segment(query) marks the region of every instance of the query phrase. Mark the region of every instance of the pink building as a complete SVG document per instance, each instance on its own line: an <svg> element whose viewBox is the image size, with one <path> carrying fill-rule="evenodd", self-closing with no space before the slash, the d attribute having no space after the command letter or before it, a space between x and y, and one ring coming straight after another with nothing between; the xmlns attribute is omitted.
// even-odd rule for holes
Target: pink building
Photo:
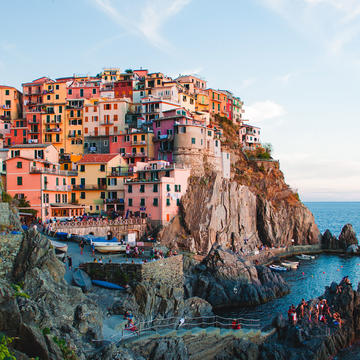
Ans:
<svg viewBox="0 0 360 360"><path fill-rule="evenodd" d="M127 214L131 214L135 216L147 217L156 224L167 224L178 212L181 198L187 189L190 173L190 169L183 168L165 161L151 161L147 163L138 163L134 170L137 174L137 178L129 179L125 182L125 210Z"/></svg>
<svg viewBox="0 0 360 360"><path fill-rule="evenodd" d="M173 163L173 157L175 126L182 124L193 123L194 119L190 112L183 108L177 108L179 109L168 110L163 112L162 116L158 118L153 121L154 143L154 158L156 159L168 161ZM201 125L202 122L194 121L198 124Z"/></svg>
<svg viewBox="0 0 360 360"><path fill-rule="evenodd" d="M67 82L67 99L86 99L99 98L100 94L100 87L101 81L98 79L90 79L86 80L75 80Z"/></svg>
<svg viewBox="0 0 360 360"><path fill-rule="evenodd" d="M77 172L61 171L58 163L52 163L46 160L22 157L23 156L14 156L6 161L7 171L6 181L7 191L13 198L16 194L20 198L25 197L30 202L31 208L37 211L37 216L43 220L54 218L69 217L82 215L84 212L83 206L73 205L68 203L71 189L70 180L70 176L77 176Z"/></svg>

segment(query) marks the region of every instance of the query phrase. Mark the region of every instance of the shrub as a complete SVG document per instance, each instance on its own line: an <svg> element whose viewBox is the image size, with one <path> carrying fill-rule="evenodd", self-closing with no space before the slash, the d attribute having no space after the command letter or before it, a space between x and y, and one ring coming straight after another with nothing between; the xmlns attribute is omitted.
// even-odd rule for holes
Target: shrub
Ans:
<svg viewBox="0 0 360 360"><path fill-rule="evenodd" d="M16 358L15 356L11 354L10 349L9 351L8 346L13 340L13 338L10 338L5 335L6 334L0 333L0 360L16 360Z"/></svg>

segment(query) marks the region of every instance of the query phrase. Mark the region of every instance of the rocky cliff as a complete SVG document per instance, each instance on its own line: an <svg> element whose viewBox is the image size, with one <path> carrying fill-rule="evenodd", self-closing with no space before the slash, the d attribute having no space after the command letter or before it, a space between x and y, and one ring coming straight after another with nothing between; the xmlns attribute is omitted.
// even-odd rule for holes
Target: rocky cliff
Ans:
<svg viewBox="0 0 360 360"><path fill-rule="evenodd" d="M275 169L269 169L268 179L262 172L260 178L256 177L257 172L251 172L253 180L252 185L248 183L244 186L245 179L235 177L230 180L223 179L220 174L213 173L202 177L191 177L187 193L182 197L180 214L166 227L160 232L161 240L164 244L202 254L207 254L215 242L234 251L245 250L252 250L261 245L276 247L294 244L314 244L319 242L320 234L312 214L293 194L283 180L281 172ZM256 182L261 185L256 187Z"/></svg>

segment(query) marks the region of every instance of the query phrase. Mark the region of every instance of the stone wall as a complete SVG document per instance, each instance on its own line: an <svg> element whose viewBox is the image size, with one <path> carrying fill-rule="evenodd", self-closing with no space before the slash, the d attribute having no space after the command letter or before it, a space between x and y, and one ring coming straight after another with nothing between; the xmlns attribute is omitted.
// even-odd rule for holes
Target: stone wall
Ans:
<svg viewBox="0 0 360 360"><path fill-rule="evenodd" d="M80 268L84 270L93 279L109 281L116 284L123 285L129 282L134 281L138 282L145 281L156 283L170 284L173 287L182 287L183 281L183 255L179 255L143 264L133 263L111 263L113 264L87 263L81 264Z"/></svg>

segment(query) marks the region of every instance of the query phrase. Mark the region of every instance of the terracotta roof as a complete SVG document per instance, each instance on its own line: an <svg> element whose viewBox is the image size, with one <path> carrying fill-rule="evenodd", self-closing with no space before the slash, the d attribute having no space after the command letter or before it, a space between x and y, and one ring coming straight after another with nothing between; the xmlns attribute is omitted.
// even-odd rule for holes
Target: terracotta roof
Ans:
<svg viewBox="0 0 360 360"><path fill-rule="evenodd" d="M78 163L78 164L95 163L106 163L111 160L115 157L119 155L120 154L85 154L82 158Z"/></svg>

